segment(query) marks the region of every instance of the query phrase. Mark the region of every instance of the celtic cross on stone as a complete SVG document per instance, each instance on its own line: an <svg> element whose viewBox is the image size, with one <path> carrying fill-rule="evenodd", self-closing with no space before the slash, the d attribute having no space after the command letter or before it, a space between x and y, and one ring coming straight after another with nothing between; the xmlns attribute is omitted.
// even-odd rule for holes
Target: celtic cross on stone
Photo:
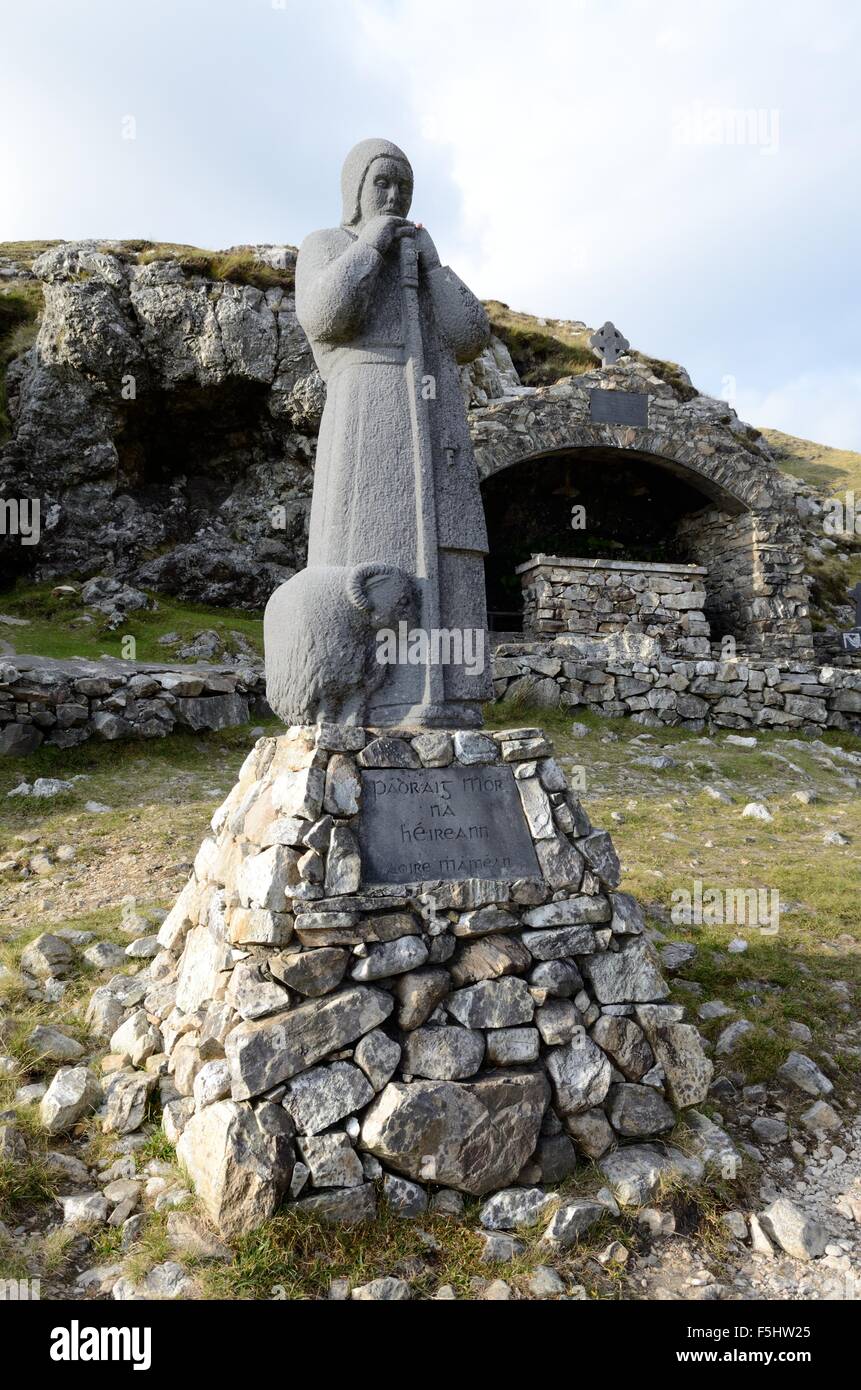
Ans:
<svg viewBox="0 0 861 1390"><path fill-rule="evenodd" d="M611 321L606 321L602 328L593 334L589 340L589 344L596 356L600 358L603 366L613 365L623 353L629 349L630 343L616 328Z"/></svg>

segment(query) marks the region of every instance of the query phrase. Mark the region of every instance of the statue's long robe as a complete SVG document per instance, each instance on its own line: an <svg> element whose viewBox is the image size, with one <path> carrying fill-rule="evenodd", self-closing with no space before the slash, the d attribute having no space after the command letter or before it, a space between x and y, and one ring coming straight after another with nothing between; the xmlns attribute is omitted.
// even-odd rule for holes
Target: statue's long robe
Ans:
<svg viewBox="0 0 861 1390"><path fill-rule="evenodd" d="M345 228L313 232L301 246L296 267L296 310L328 392L318 440L308 554L308 565L349 565L381 560L417 574L417 521L414 447L405 366L403 305L397 241L383 257ZM441 266L420 276L419 294L439 545L440 626L450 629L486 629L483 563L487 540L482 502L458 375L458 364L472 360L489 341L489 325L481 304L449 268ZM462 665L445 667L445 691L447 700L475 702L489 698L492 690L488 661L482 674L469 675Z"/></svg>

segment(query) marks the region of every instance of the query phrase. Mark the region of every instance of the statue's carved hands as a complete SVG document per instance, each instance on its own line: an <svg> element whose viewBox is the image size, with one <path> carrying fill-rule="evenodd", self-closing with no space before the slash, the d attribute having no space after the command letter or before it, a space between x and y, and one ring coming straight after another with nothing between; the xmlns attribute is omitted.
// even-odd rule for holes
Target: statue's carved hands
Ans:
<svg viewBox="0 0 861 1390"><path fill-rule="evenodd" d="M381 255L385 255L394 241L404 236L413 236L417 233L414 224L407 222L402 218L390 215L379 215L369 220L362 228L358 238L372 247Z"/></svg>
<svg viewBox="0 0 861 1390"><path fill-rule="evenodd" d="M425 272L429 272L440 266L440 259L434 243L429 233L422 225L417 224L415 244L421 266Z"/></svg>

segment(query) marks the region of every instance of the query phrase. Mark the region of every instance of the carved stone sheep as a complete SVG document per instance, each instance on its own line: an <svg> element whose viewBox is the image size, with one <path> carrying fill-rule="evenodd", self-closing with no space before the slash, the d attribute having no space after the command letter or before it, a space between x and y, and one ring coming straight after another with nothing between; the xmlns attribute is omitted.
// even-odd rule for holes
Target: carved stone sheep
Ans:
<svg viewBox="0 0 861 1390"><path fill-rule="evenodd" d="M409 575L394 566L378 563L355 567L321 566L304 569L276 589L269 600L264 614L264 635L267 699L274 712L288 725L322 722L349 724L362 722L368 698L383 683L388 668L377 661L376 633L407 617L414 605L414 587Z"/></svg>

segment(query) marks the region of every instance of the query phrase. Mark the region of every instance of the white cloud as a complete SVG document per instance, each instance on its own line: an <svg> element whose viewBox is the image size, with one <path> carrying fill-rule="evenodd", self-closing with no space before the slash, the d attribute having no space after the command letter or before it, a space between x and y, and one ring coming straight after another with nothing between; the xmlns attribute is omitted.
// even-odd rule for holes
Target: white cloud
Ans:
<svg viewBox="0 0 861 1390"><path fill-rule="evenodd" d="M0 138L6 142L2 239L93 235L155 237L219 247L242 241L294 239L337 218L339 160L357 138L385 134L405 145L418 171L415 215L437 234L441 251L481 294L545 316L615 321L636 347L684 363L706 390L733 373L755 399L789 413L783 382L794 383L792 414L811 438L825 414L817 404L834 362L859 370L856 231L861 219L861 122L856 111L860 11L839 0L817 0L815 19L804 0L500 0L293 0L274 10L270 0L153 0L41 0L42 29L36 44L26 6L4 18L3 38L14 57L0 91ZM845 446L861 447L857 413L835 396L828 429ZM763 145L730 143L725 134L749 127L779 138L776 154L764 158ZM138 117L138 139L120 139L120 119L128 112Z"/></svg>
<svg viewBox="0 0 861 1390"><path fill-rule="evenodd" d="M762 427L775 428L787 433L839 448L853 447L848 441L861 441L861 367L844 367L839 364L832 368L801 373L793 379L763 392L740 390L734 405L740 416Z"/></svg>

